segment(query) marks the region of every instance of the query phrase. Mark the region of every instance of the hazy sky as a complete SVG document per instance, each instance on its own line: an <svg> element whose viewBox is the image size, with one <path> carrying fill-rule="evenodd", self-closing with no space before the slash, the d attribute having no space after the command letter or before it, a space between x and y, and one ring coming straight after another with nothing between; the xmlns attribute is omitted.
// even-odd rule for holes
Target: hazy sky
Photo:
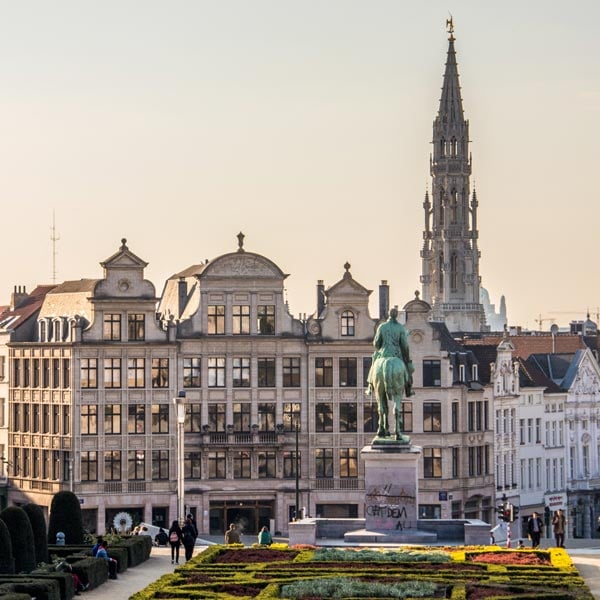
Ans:
<svg viewBox="0 0 600 600"><path fill-rule="evenodd" d="M494 303L505 293L510 323L536 327L535 319L553 317L562 325L600 307L600 286L596 257L600 199L593 175L600 167L600 1L549 2L542 0L491 2L474 1L328 0L10 1L0 0L0 188L2 224L0 233L0 304L7 302L13 286L52 282L51 213L57 212L57 280L101 277L99 263L115 252L125 236L131 250L150 263L146 273L160 293L166 277L190 265L236 249L238 231L246 233L245 249L268 256L290 275L286 284L292 314L314 312L318 278L328 287L341 278L347 260L357 281L375 292L382 278L390 282L392 303L403 306L420 286L424 193L429 181L429 151L447 50L446 17L453 15L465 113L470 122L473 176L478 196L482 280Z"/></svg>

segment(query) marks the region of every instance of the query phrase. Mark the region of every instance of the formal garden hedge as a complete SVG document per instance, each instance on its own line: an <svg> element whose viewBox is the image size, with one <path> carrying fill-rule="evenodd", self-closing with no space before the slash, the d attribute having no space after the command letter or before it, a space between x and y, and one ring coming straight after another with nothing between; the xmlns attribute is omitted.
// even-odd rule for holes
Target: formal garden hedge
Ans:
<svg viewBox="0 0 600 600"><path fill-rule="evenodd" d="M289 548L282 544L275 544L269 548L245 548L241 546L213 546L133 596L131 600L178 599L251 600L339 598L344 599L404 598L430 600L446 598L452 600L503 600L507 599L530 600L542 598L546 600L594 600L592 595L564 549L538 550L503 550L496 547L444 548L404 548L396 550L346 549L304 547Z"/></svg>
<svg viewBox="0 0 600 600"><path fill-rule="evenodd" d="M59 531L65 534L65 544L82 544L84 541L84 531L81 510L81 506L78 498L73 492L67 491L60 491L54 495L51 505L48 529L48 543L52 544L56 543L56 535Z"/></svg>

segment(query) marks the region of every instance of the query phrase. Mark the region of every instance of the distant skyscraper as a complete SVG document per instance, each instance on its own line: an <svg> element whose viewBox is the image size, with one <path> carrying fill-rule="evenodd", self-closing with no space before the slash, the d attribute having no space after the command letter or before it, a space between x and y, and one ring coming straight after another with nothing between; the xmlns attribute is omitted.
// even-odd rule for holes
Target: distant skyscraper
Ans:
<svg viewBox="0 0 600 600"><path fill-rule="evenodd" d="M431 197L426 192L424 204L425 220L424 243L422 253L422 297L433 307L433 319L443 320L451 332L469 332L485 330L485 314L480 299L479 250L477 244L477 199L475 191L470 192L471 159L469 151L469 123L464 117L454 42L452 20L448 22L449 42L439 109L433 124L433 151L430 161L430 173L432 178Z"/></svg>

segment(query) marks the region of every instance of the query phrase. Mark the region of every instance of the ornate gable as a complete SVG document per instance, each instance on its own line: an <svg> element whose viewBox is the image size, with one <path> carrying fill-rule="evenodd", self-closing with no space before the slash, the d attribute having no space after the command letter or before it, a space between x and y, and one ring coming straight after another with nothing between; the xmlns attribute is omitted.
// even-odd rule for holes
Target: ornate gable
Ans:
<svg viewBox="0 0 600 600"><path fill-rule="evenodd" d="M583 355L577 369L576 373L569 391L578 395L593 395L600 392L600 370L597 363L591 358L589 352L585 351Z"/></svg>
<svg viewBox="0 0 600 600"><path fill-rule="evenodd" d="M289 275L284 274L272 261L260 255L246 252L236 252L221 256L209 263L200 276L201 279L213 277L231 277L233 278L246 277L271 278L284 279Z"/></svg>

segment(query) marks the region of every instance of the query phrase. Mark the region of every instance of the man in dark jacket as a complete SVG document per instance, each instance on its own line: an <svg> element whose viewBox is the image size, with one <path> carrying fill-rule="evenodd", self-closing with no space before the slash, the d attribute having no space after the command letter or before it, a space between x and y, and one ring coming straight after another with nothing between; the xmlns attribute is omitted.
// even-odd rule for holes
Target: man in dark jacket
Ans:
<svg viewBox="0 0 600 600"><path fill-rule="evenodd" d="M527 523L528 533L532 543L532 548L537 548L540 543L541 534L543 529L543 523L537 512L533 512Z"/></svg>

